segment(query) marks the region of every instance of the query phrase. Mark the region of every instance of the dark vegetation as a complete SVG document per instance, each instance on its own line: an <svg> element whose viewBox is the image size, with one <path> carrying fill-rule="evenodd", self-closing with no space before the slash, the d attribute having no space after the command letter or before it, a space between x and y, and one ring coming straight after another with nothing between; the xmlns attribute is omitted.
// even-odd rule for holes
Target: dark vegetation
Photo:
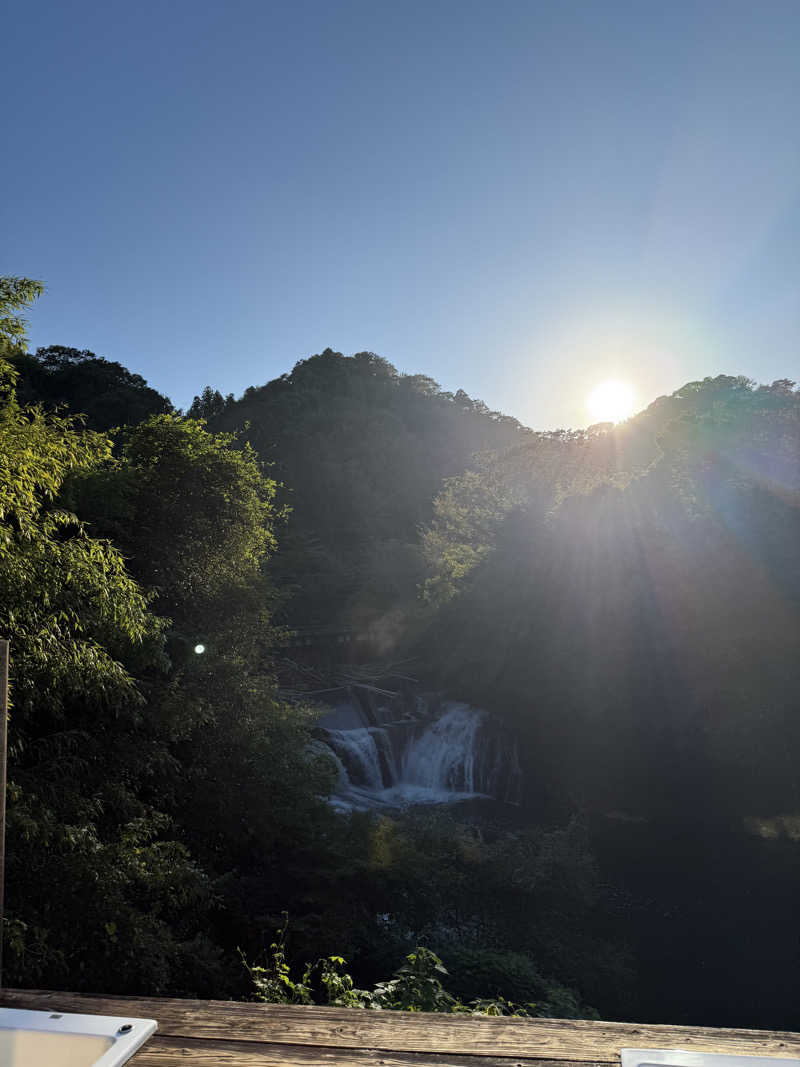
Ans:
<svg viewBox="0 0 800 1067"><path fill-rule="evenodd" d="M185 417L137 375L89 352L57 347L26 353L21 312L39 293L35 282L0 280L0 631L13 641L6 940L8 983L113 992L246 996L253 986L236 950L243 950L263 993L321 1000L439 997L445 1010L478 1000L487 1011L532 1004L537 1013L796 1028L800 798L798 699L800 684L800 396L790 381L760 387L736 376L691 383L621 426L541 434L420 376L404 376L372 352L349 357L328 350L237 400L206 387ZM315 712L302 692L335 683L346 659L375 664L407 661L420 681L507 718L520 736L526 788L518 810L415 808L403 815L337 814L326 804L332 769L309 745ZM273 942L285 910L291 918L286 941ZM444 977L420 943L446 961Z"/></svg>

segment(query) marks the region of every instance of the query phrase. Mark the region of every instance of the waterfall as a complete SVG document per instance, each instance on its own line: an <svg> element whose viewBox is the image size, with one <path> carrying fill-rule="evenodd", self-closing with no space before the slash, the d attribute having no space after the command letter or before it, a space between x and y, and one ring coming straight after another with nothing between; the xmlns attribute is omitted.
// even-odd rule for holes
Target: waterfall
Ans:
<svg viewBox="0 0 800 1067"><path fill-rule="evenodd" d="M331 711L322 717L313 751L328 754L334 761L338 777L331 803L342 809L399 808L414 804L447 803L480 796L510 802L519 801L520 773L515 741L489 713L463 703L447 702L431 707L418 696L398 706L387 703L370 704L363 695L350 693L348 700L341 695L331 702Z"/></svg>
<svg viewBox="0 0 800 1067"><path fill-rule="evenodd" d="M480 762L480 754L476 745L478 731L486 719L486 713L464 704L445 705L444 710L407 749L402 768L402 780L409 785L416 785L435 793L461 792L471 795L481 791L476 785L476 767Z"/></svg>
<svg viewBox="0 0 800 1067"><path fill-rule="evenodd" d="M388 737L385 729L360 727L347 730L328 730L325 740L346 769L351 784L377 790L383 788L396 774L393 755Z"/></svg>

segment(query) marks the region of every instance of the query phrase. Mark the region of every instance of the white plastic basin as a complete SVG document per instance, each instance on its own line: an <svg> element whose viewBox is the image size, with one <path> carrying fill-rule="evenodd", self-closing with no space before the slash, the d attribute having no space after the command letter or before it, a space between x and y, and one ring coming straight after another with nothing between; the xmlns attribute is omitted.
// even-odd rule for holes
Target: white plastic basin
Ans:
<svg viewBox="0 0 800 1067"><path fill-rule="evenodd" d="M118 1067L128 1061L157 1028L155 1020L120 1017L56 1013L0 1008L0 1067Z"/></svg>
<svg viewBox="0 0 800 1067"><path fill-rule="evenodd" d="M800 1060L796 1059L741 1055L733 1055L681 1050L647 1049L621 1049L621 1067L800 1067Z"/></svg>

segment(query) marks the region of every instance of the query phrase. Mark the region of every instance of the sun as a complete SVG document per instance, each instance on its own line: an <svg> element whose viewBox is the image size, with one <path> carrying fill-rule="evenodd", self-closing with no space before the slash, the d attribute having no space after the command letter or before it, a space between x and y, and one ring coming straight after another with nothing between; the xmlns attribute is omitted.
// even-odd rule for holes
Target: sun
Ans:
<svg viewBox="0 0 800 1067"><path fill-rule="evenodd" d="M594 419L601 422L619 422L629 417L634 413L636 405L636 398L635 393L631 385L623 381L617 380L607 380L597 385L592 389L587 398L587 408Z"/></svg>

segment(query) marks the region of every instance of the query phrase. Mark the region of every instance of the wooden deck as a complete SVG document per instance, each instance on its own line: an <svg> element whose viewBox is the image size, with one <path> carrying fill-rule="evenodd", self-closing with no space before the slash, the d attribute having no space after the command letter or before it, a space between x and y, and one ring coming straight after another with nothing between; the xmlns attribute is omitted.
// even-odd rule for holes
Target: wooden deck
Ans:
<svg viewBox="0 0 800 1067"><path fill-rule="evenodd" d="M5 990L0 995L2 1006L52 1011L124 1015L157 1019L160 1030L130 1062L136 1067L342 1067L346 1064L379 1067L556 1067L618 1064L622 1047L674 1048L789 1058L800 1057L800 1034L764 1031L710 1029L599 1022L498 1018L425 1014L151 998L109 998L54 992Z"/></svg>

